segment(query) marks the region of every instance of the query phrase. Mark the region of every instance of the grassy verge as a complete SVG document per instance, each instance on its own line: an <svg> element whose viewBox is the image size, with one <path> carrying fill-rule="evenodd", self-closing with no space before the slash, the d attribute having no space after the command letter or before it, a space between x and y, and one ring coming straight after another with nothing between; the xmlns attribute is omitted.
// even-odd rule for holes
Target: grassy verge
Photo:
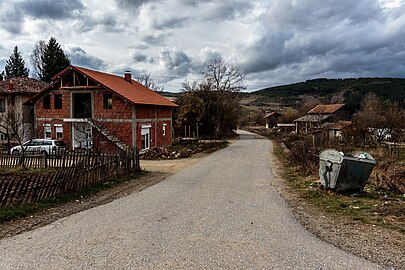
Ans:
<svg viewBox="0 0 405 270"><path fill-rule="evenodd" d="M405 216L403 196L398 195L385 190L378 189L371 185L367 184L363 192L358 194L343 194L327 190L320 189L317 176L313 175L308 176L302 175L302 169L298 166L291 163L288 159L280 144L274 141L274 152L281 162L283 179L298 192L299 196L321 211L331 215L343 217L392 230L395 230L405 234Z"/></svg>
<svg viewBox="0 0 405 270"><path fill-rule="evenodd" d="M37 202L14 206L0 207L0 223L2 223L24 217L28 216L43 210L51 208L73 201L77 200L81 200L85 198L107 189L111 188L125 182L129 181L133 181L137 179L141 176L145 174L145 172L138 172L124 177L116 178L110 181L103 183L97 185L74 193L66 194L56 197Z"/></svg>

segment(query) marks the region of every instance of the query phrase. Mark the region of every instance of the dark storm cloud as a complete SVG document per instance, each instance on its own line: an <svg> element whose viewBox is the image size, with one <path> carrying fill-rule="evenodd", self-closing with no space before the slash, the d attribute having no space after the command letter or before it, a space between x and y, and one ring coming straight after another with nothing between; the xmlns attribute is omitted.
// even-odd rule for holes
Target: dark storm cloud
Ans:
<svg viewBox="0 0 405 270"><path fill-rule="evenodd" d="M132 56L132 59L137 63L150 63L150 64L154 63L154 58L152 57L150 57L144 54L139 52L135 52Z"/></svg>
<svg viewBox="0 0 405 270"><path fill-rule="evenodd" d="M75 47L67 51L67 54L70 59L72 63L72 65L78 65L76 66L86 67L91 69L102 70L106 65L104 61L102 59L89 55L86 51L79 47Z"/></svg>
<svg viewBox="0 0 405 270"><path fill-rule="evenodd" d="M131 8L138 8L147 3L156 2L156 0L116 0L117 6L124 9Z"/></svg>
<svg viewBox="0 0 405 270"><path fill-rule="evenodd" d="M83 3L79 0L59 0L56 2L52 0L28 0L19 2L15 5L19 8L26 14L34 18L49 19L57 19L55 20L70 18L75 17L80 14L84 7Z"/></svg>
<svg viewBox="0 0 405 270"><path fill-rule="evenodd" d="M26 16L36 19L49 19L60 20L70 18L77 17L84 8L84 6L80 0L64 0L56 2L49 0L24 0L26 1L14 2L9 1L7 2L3 2L0 6L0 24L1 28L12 34L18 34L22 32L23 23Z"/></svg>
<svg viewBox="0 0 405 270"><path fill-rule="evenodd" d="M115 18L111 16L107 15L106 16L94 18L88 16L86 17L82 17L80 21L78 23L80 31L84 32L88 32L90 31L100 29L98 30L113 32L120 32L124 31L127 27L125 25L119 24Z"/></svg>
<svg viewBox="0 0 405 270"><path fill-rule="evenodd" d="M22 31L22 27L24 20L23 14L21 10L18 8L12 3L7 2L9 3L4 2L0 7L0 27L10 33L14 34L18 34Z"/></svg>
<svg viewBox="0 0 405 270"><path fill-rule="evenodd" d="M160 66L165 70L165 74L170 74L174 75L178 77L184 77L192 71L193 66L191 58L184 52L180 50L176 49L163 48L160 53L159 58L160 58L159 62Z"/></svg>
<svg viewBox="0 0 405 270"><path fill-rule="evenodd" d="M157 29L158 30L172 29L175 28L183 27L185 24L189 19L188 17L173 17L171 18L162 19L158 18L153 22L153 28Z"/></svg>
<svg viewBox="0 0 405 270"><path fill-rule="evenodd" d="M207 19L217 21L232 20L237 18L242 17L252 10L253 6L252 1L247 1L240 0L236 1L213 1L212 3L208 3L212 6L206 14L202 16ZM202 3L207 4L207 2Z"/></svg>
<svg viewBox="0 0 405 270"><path fill-rule="evenodd" d="M150 45L159 46L164 45L165 42L167 37L167 34L163 33L156 33L153 35L146 35L142 37L142 40L146 43Z"/></svg>
<svg viewBox="0 0 405 270"><path fill-rule="evenodd" d="M281 70L288 71L298 77L320 76L327 75L334 77L342 75L375 76L390 76L402 73L405 59L405 43L402 38L405 34L405 18L402 12L393 13L383 9L375 2L360 0L355 2L346 0L338 1L320 1L310 0L306 1L276 0L269 5L267 12L258 19L256 28L252 30L252 34L248 39L247 43L240 47L240 64L247 73L273 72L277 74Z"/></svg>
<svg viewBox="0 0 405 270"><path fill-rule="evenodd" d="M200 5L198 4L203 3L199 0L180 0L179 2L183 4L183 5L192 6L194 7ZM207 2L211 2L209 1L204 1Z"/></svg>

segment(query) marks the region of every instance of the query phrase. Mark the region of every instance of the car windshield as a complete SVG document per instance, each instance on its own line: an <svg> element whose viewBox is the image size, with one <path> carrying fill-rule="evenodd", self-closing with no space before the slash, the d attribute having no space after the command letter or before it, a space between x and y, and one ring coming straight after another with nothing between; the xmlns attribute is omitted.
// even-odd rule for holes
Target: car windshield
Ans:
<svg viewBox="0 0 405 270"><path fill-rule="evenodd" d="M24 143L23 142L23 146L29 146L34 144L34 141L30 140L31 141L28 141Z"/></svg>
<svg viewBox="0 0 405 270"><path fill-rule="evenodd" d="M55 141L55 145L58 146L66 146L65 142L61 140L57 140L59 141Z"/></svg>

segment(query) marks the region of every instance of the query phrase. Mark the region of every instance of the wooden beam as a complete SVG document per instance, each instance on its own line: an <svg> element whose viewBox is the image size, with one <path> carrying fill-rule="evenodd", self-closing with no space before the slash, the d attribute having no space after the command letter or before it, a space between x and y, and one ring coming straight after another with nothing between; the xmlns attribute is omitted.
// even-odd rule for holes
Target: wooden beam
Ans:
<svg viewBox="0 0 405 270"><path fill-rule="evenodd" d="M61 87L61 89L69 90L73 90L88 89L104 89L103 87L97 86L82 86L78 85L80 86L71 86Z"/></svg>

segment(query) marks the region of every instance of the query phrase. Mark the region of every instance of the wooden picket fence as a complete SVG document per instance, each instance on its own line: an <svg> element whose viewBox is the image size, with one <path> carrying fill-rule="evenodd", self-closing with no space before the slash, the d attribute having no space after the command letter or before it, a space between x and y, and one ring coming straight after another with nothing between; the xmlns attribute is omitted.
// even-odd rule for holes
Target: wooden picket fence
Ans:
<svg viewBox="0 0 405 270"><path fill-rule="evenodd" d="M78 153L67 153L62 156L53 157L53 156L24 157L24 161L27 168L29 164L32 168L52 168L33 172L20 172L12 174L0 174L0 206L15 205L38 201L77 191L102 183L107 182L116 177L127 175L140 170L139 153L138 149L134 149L129 151L110 154ZM21 159L18 164L14 156L0 156L1 167L5 167L7 163L9 168L14 168L21 165Z"/></svg>

